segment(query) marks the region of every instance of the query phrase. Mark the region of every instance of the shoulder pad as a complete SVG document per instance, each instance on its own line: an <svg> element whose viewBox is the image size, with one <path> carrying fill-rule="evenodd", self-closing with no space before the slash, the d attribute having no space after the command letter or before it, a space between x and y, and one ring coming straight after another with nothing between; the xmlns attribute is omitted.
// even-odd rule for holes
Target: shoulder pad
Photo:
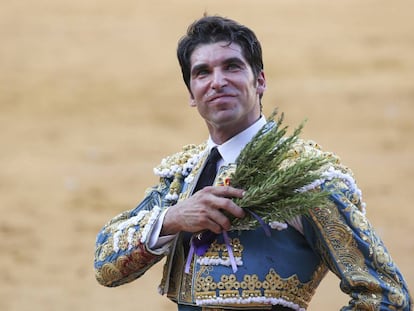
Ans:
<svg viewBox="0 0 414 311"><path fill-rule="evenodd" d="M171 155L163 159L159 165L154 168L154 172L157 176L169 178L173 177L176 173L180 173L184 175L188 174L188 170L191 170L195 163L197 163L201 154L205 151L207 145L204 143L199 145L192 144L184 146L180 152Z"/></svg>

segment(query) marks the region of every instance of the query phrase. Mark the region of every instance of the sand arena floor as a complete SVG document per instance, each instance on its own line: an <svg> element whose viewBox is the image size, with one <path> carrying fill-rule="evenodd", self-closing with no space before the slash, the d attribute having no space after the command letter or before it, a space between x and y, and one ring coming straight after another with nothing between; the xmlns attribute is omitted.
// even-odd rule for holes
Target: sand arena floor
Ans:
<svg viewBox="0 0 414 311"><path fill-rule="evenodd" d="M25 0L0 2L0 239L2 278L0 289L0 310L18 311L115 310L175 310L174 305L156 293L162 265L158 265L139 280L119 288L107 289L96 284L92 268L95 236L102 225L121 211L133 208L142 197L146 187L156 182L151 169L165 156L180 149L183 144L202 142L206 137L204 124L188 103L188 95L182 82L175 54L176 43L189 23L206 12L228 16L252 27L262 41L268 89L264 98L265 113L270 113L276 106L286 114L286 123L293 127L307 117L304 136L320 143L324 148L340 155L344 163L352 167L367 204L369 218L380 234L410 285L414 286L413 250L414 214L411 210L414 181L414 122L414 1L340 1L218 0L208 1L172 0L136 1ZM337 310L349 300L338 288L338 280L330 274L321 286L309 310Z"/></svg>

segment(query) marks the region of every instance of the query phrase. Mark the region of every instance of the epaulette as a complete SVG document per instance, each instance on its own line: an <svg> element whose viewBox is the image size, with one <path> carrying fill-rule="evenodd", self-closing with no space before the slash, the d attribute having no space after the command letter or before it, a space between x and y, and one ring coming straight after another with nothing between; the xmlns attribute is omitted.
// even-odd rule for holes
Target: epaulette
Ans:
<svg viewBox="0 0 414 311"><path fill-rule="evenodd" d="M335 154L331 152L323 151L320 145L313 141L309 140L297 139L292 145L292 147L288 153L289 157L285 160L287 165L289 165L291 161L295 161L301 158L305 158L322 157L327 159L331 165L340 166L341 162L340 158Z"/></svg>
<svg viewBox="0 0 414 311"><path fill-rule="evenodd" d="M154 168L154 174L160 177L166 178L170 178L174 176L178 173L185 177L190 173L194 165L198 162L200 157L206 149L207 144L205 143L198 145L192 144L184 146L181 151L164 158L158 166Z"/></svg>
<svg viewBox="0 0 414 311"><path fill-rule="evenodd" d="M355 204L361 212L365 213L365 204L362 199L362 192L358 187L353 174L352 170L348 167L342 164L340 158L335 154L331 152L323 151L320 145L313 141L298 139L293 145L292 149L290 151L290 157L284 161L284 165L289 166L300 158L303 157L312 157L321 156L330 161L322 168L322 179L317 180L300 190L303 191L314 189L327 182L330 183L334 181L340 181L348 190L349 194L349 198L353 204Z"/></svg>

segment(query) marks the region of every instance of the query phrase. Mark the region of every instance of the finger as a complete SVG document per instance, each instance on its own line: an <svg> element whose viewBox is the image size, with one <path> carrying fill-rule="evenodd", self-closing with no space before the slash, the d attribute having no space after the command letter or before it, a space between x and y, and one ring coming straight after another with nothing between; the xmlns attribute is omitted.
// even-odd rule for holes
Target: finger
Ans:
<svg viewBox="0 0 414 311"><path fill-rule="evenodd" d="M230 228L230 226L223 227L221 224L215 221L211 220L209 223L208 227L205 229L207 229L217 234L219 234L223 232L223 230L229 230Z"/></svg>
<svg viewBox="0 0 414 311"><path fill-rule="evenodd" d="M235 203L232 199L226 198L218 198L215 202L217 205L214 206L215 208L220 210L221 211L225 211L230 214L238 218L242 218L245 217L245 211Z"/></svg>
<svg viewBox="0 0 414 311"><path fill-rule="evenodd" d="M233 202L231 198L238 197L243 198L244 190L226 186L210 186L204 188L198 192L199 198L204 204L213 208L221 211L225 211L236 217L241 218L245 217L245 213L243 209Z"/></svg>
<svg viewBox="0 0 414 311"><path fill-rule="evenodd" d="M243 189L236 188L229 186L209 186L211 187L206 187L205 189L218 196L230 198L242 198L245 192ZM206 188L210 188L211 189L206 189Z"/></svg>
<svg viewBox="0 0 414 311"><path fill-rule="evenodd" d="M210 208L208 209L200 210L198 216L190 220L187 224L187 231L192 232L196 232L204 230L208 230L212 231L217 234L221 233L224 226L228 231L230 222L226 216L218 210L214 208Z"/></svg>
<svg viewBox="0 0 414 311"><path fill-rule="evenodd" d="M213 228L216 230L219 230L219 232L213 231L216 233L221 233L223 229L224 230L228 231L231 227L231 222L229 218L222 212L222 209L212 209L210 212L210 218L214 224L212 225L215 227L216 224L219 227L217 228Z"/></svg>

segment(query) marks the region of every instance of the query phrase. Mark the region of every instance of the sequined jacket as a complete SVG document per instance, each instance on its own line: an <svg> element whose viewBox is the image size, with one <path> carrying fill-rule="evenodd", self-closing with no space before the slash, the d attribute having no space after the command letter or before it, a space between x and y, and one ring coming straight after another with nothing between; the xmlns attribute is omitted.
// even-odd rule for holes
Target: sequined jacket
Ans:
<svg viewBox="0 0 414 311"><path fill-rule="evenodd" d="M137 279L167 255L160 292L180 304L207 306L220 306L236 308L259 308L277 304L297 310L305 310L321 280L329 270L339 277L341 290L351 297L350 303L341 310L410 310L411 302L406 283L383 243L366 218L360 192L355 183L351 171L337 162L321 185L331 191L330 206L322 208L314 208L308 215L288 220L287 227L282 230L272 230L270 238L265 235L262 228L251 230L233 230L228 233L233 256L238 268L236 272L231 268L229 251L220 235L203 256L193 256L190 273L184 273L185 258L181 233L173 241L156 250L151 250L147 244L155 223L163 210L190 196L206 157L204 144L199 146L187 146L180 152L165 159L155 171L160 177L160 183L147 191L144 199L135 209L122 213L107 223L97 236L94 268L97 280L104 286L117 286ZM323 152L316 144L300 140L295 147L295 157L305 153L310 154Z"/></svg>

